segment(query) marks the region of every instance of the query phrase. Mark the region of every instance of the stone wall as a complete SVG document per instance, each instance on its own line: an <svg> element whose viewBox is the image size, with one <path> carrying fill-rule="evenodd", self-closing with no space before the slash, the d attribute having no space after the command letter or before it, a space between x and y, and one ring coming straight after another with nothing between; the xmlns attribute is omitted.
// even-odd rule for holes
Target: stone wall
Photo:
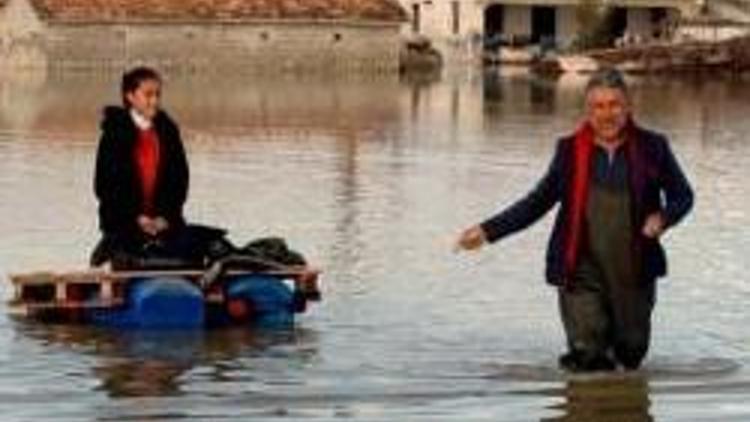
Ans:
<svg viewBox="0 0 750 422"><path fill-rule="evenodd" d="M164 67L175 67L191 69L227 69L257 71L369 70L374 71L392 71L398 68L399 27L392 25L352 25L324 23L264 23L252 24L242 23L200 24L183 24L103 25L94 24L80 25L52 25L48 28L45 47L50 65L57 67L121 67L126 64L147 63Z"/></svg>
<svg viewBox="0 0 750 422"><path fill-rule="evenodd" d="M12 0L0 9L0 68L120 68L137 63L145 63L157 66L202 70L208 69L275 72L285 70L303 72L341 70L389 72L398 70L398 59L400 23L319 20L237 21L208 21L130 22L123 24L89 22L67 23L40 19L27 0Z"/></svg>

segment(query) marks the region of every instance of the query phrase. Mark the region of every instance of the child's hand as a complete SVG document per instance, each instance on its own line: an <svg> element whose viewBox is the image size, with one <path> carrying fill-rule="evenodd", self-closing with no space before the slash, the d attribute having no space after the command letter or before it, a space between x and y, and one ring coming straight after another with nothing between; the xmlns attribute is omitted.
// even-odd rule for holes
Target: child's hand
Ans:
<svg viewBox="0 0 750 422"><path fill-rule="evenodd" d="M163 217L157 217L153 219L155 228L157 231L157 233L165 231L169 228L169 224L167 220Z"/></svg>
<svg viewBox="0 0 750 422"><path fill-rule="evenodd" d="M167 220L163 217L158 217L152 218L148 216L144 215L140 215L137 220L139 226L143 232L151 236L155 236L169 228L169 224Z"/></svg>
<svg viewBox="0 0 750 422"><path fill-rule="evenodd" d="M152 218L145 215L139 215L137 219L137 223L141 230L146 234L152 236L156 236L159 231L157 228L156 220Z"/></svg>

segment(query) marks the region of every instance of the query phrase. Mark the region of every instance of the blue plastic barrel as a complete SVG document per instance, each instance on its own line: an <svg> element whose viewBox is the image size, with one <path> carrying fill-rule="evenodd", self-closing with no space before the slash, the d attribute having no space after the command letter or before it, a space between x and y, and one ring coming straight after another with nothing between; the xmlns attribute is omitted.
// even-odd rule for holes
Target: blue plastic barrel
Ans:
<svg viewBox="0 0 750 422"><path fill-rule="evenodd" d="M125 305L121 308L94 312L90 317L95 324L118 327L172 329L173 328L196 328L203 327L205 318L204 313L204 302L201 290L192 283L182 278L167 277L147 278L131 280L125 293Z"/></svg>
<svg viewBox="0 0 750 422"><path fill-rule="evenodd" d="M285 283L283 278L276 276L259 274L231 277L226 280L225 294L228 301L240 299L247 302L252 311L252 324L263 327L291 325L294 321L295 299L293 289Z"/></svg>

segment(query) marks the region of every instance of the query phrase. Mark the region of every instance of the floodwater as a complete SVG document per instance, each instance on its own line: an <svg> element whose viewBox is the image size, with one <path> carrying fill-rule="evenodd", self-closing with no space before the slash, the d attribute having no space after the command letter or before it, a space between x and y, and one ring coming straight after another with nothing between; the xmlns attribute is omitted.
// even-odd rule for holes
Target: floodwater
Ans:
<svg viewBox="0 0 750 422"><path fill-rule="evenodd" d="M563 376L555 367L564 343L553 290L542 284L543 258L551 217L523 233L475 254L454 254L451 249L457 233L525 193L545 169L557 136L570 131L579 115L582 78L539 79L520 72L447 72L443 77L406 80L384 77L312 78L166 74L165 104L182 126L192 171L188 216L193 221L228 227L235 241L279 234L324 269L324 301L299 318L294 329L276 331L230 330L215 332L119 332L79 327L49 327L13 319L0 304L0 416L1 421L270 420L637 422L646 421L750 421L750 285L746 268L750 238L750 78L645 78L632 80L639 121L667 133L697 192L696 210L666 237L671 275L660 283L651 352L641 372L606 376ZM82 268L97 235L91 180L100 106L117 100L117 74L15 74L0 76L0 268L3 273ZM2 298L11 296L7 283L2 284Z"/></svg>

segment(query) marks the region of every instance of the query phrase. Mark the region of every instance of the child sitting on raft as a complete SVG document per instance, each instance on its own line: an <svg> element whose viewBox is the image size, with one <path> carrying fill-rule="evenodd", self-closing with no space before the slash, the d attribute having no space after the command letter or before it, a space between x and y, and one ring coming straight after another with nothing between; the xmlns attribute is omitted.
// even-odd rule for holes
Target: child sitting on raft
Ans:
<svg viewBox="0 0 750 422"><path fill-rule="evenodd" d="M115 270L182 268L205 268L209 264L219 263L221 268L240 266L257 270L274 270L294 268L299 272L297 279L298 287L313 296L318 296L316 281L318 270L309 267L301 255L288 249L282 238L261 239L237 249L225 239L226 230L186 223L183 213L189 187L189 168L178 125L160 106L162 79L158 72L148 67L138 67L123 74L121 85L122 106L107 106L104 110L95 169L94 190L99 202L99 222L102 238L91 255L90 264L96 267L108 264Z"/></svg>
<svg viewBox="0 0 750 422"><path fill-rule="evenodd" d="M91 265L96 266L102 265L118 253L137 257L157 241L174 240L176 235L185 227L183 209L187 196L189 181L189 169L178 126L160 106L162 79L156 71L147 67L138 67L124 73L121 84L122 106L107 106L104 110L96 162L94 189L99 202L99 226L104 236L91 256Z"/></svg>

